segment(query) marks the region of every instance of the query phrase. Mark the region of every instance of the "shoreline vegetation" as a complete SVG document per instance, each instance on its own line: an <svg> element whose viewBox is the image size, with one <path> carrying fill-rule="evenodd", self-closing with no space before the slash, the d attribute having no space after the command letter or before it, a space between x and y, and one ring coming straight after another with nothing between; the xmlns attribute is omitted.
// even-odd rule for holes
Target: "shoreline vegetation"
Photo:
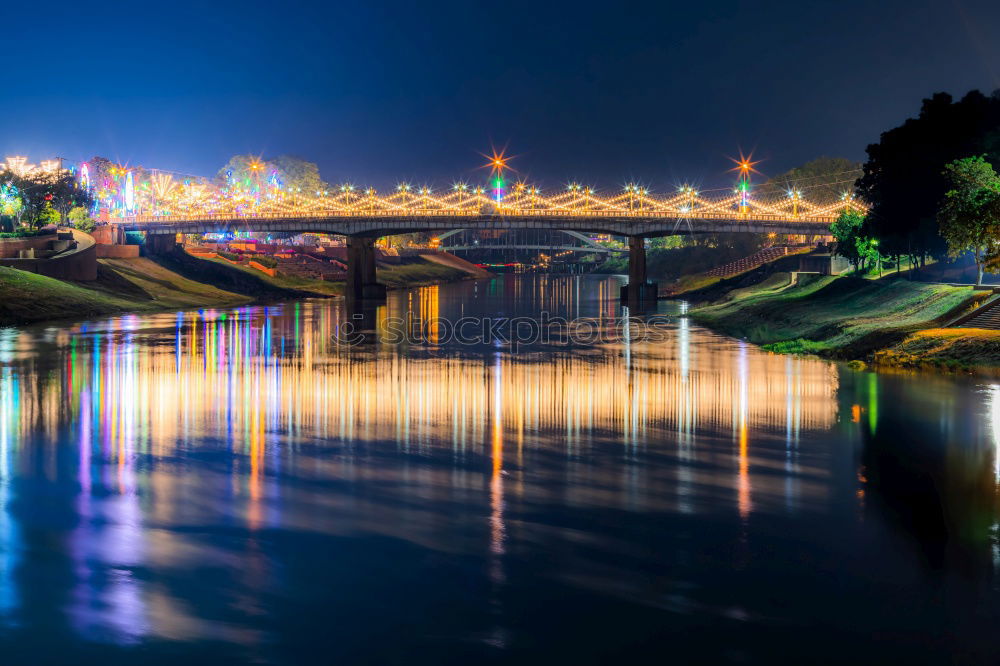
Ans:
<svg viewBox="0 0 1000 666"><path fill-rule="evenodd" d="M893 275L878 280L847 276L795 275L789 272L760 270L691 290L677 291L673 297L690 302L689 316L696 322L724 334L743 339L776 353L804 354L851 362L852 367L905 370L932 370L972 374L1000 374L1000 331L943 327L984 303L992 293L966 286L916 282Z"/></svg>
<svg viewBox="0 0 1000 666"><path fill-rule="evenodd" d="M130 313L146 313L206 307L225 307L314 297L325 298L342 296L344 283L277 275L273 276L219 259L201 259L180 250L171 254L152 258L98 260L98 280L91 282L63 281L12 268L0 267L0 328L63 320L76 320ZM407 263L379 268L378 277L389 289L417 287L469 279L476 276L461 268L419 258Z"/></svg>

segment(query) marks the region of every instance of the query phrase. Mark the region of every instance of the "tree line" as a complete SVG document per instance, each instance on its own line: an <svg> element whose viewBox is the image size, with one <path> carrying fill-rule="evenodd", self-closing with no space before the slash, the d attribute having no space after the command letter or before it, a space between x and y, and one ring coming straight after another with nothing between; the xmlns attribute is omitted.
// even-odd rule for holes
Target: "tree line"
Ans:
<svg viewBox="0 0 1000 666"><path fill-rule="evenodd" d="M91 193L79 185L74 175L68 170L52 170L48 171L37 169L22 172L5 168L0 174L0 231L11 232L20 227L36 228L50 224L64 224L72 221L77 227L94 228L88 212L94 201Z"/></svg>
<svg viewBox="0 0 1000 666"><path fill-rule="evenodd" d="M898 266L904 258L919 271L929 259L942 260L972 253L981 283L983 271L1000 260L1000 182L992 165L1000 164L1000 90L988 96L974 90L957 101L944 92L923 100L919 115L881 134L879 142L867 146L867 157L856 185L857 194L871 206L866 216L846 212L830 229L838 241L838 253L848 258L857 269L865 271L888 259Z"/></svg>

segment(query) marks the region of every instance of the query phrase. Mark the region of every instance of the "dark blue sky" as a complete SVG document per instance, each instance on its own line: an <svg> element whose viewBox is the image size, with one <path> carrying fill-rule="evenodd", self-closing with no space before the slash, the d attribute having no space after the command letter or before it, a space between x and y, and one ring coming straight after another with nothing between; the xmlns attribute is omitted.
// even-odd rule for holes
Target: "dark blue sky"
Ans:
<svg viewBox="0 0 1000 666"><path fill-rule="evenodd" d="M974 87L989 91L1000 86L1000 3L995 0L670 3L440 2L119 2L6 3L3 12L4 83L0 90L0 150L40 159L54 155L77 159L99 154L131 163L209 176L234 153L293 154L317 162L326 181L387 186L400 180L445 185L455 179L482 179L477 152L507 144L522 175L552 188L573 179L608 188L636 178L659 190L688 179L709 186L728 182L726 156L754 148L762 171L773 174L822 154L862 159L865 145L918 109L921 98L941 89L959 95Z"/></svg>

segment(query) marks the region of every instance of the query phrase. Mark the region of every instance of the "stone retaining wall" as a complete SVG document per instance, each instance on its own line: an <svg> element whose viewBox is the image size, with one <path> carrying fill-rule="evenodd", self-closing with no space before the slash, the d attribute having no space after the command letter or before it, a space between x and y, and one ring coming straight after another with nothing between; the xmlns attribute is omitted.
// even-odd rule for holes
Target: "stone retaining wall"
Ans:
<svg viewBox="0 0 1000 666"><path fill-rule="evenodd" d="M97 244L97 258L120 259L125 259L138 258L140 255L140 246L136 245L113 245Z"/></svg>
<svg viewBox="0 0 1000 666"><path fill-rule="evenodd" d="M50 249L50 244L57 239L57 234L53 233L40 236L34 236L23 238L0 238L0 259L13 258L17 258L21 250L35 249L36 254L42 251Z"/></svg>
<svg viewBox="0 0 1000 666"><path fill-rule="evenodd" d="M97 243L107 245L120 245L125 243L125 234L118 225L97 225L91 234Z"/></svg>
<svg viewBox="0 0 1000 666"><path fill-rule="evenodd" d="M97 279L97 256L96 245L93 238L87 234L77 231L73 231L73 236L77 243L77 249L48 259L20 259L6 258L0 259L0 265L9 267L63 280L92 281ZM45 238L48 243L53 240L54 234Z"/></svg>

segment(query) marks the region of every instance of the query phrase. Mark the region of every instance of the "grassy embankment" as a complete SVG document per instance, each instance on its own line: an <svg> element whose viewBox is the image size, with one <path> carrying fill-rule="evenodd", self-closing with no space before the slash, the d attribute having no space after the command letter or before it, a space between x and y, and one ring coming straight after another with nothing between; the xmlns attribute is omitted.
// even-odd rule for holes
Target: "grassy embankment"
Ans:
<svg viewBox="0 0 1000 666"><path fill-rule="evenodd" d="M147 312L172 308L234 305L248 302L252 299L191 281L165 270L147 259L130 260L127 273L134 276L135 282L102 263L98 281L87 284L66 282L10 268L0 267L0 324L7 325L70 318L85 318L129 312Z"/></svg>
<svg viewBox="0 0 1000 666"><path fill-rule="evenodd" d="M691 316L697 321L724 333L745 339L777 352L812 353L829 357L871 360L876 351L901 343L911 334L946 322L968 310L987 296L985 292L974 292L972 288L918 283L898 279L870 280L852 277L802 276L797 284L792 285L789 273L775 273L754 284L718 285L688 295L694 300L708 303L691 309Z"/></svg>
<svg viewBox="0 0 1000 666"><path fill-rule="evenodd" d="M179 251L156 260L174 270L196 280L254 296L256 300L276 300L282 298L325 297L343 294L343 283L309 279L279 274L273 277L248 266L235 264L218 257L207 259L198 258L183 252Z"/></svg>
<svg viewBox="0 0 1000 666"><path fill-rule="evenodd" d="M913 333L900 342L886 349L880 350L874 354L874 363L879 366L909 369L940 369L959 372L971 372L994 375L1000 374L1000 331L993 330L962 328L930 328Z"/></svg>
<svg viewBox="0 0 1000 666"><path fill-rule="evenodd" d="M742 250L745 254L733 257L733 249L730 247L728 260L721 252L719 257L705 257L701 255L696 256L697 263L690 268L671 278L655 277L660 283L660 293L666 296L677 295L706 289L720 284L725 285L732 279L710 274L710 271L701 270L704 266L722 267L728 264L748 257L755 253L750 248ZM810 247L789 247L785 255L770 259L763 264L763 270L755 268L735 276L741 278L751 274L757 275L770 273L776 270L794 270L798 265L798 259L793 259L798 255L809 253Z"/></svg>
<svg viewBox="0 0 1000 666"><path fill-rule="evenodd" d="M391 289L423 286L464 279L470 276L463 270L431 262L421 258L411 258L398 265L380 264L377 271L377 280ZM265 284L276 288L309 292L305 295L322 296L343 295L345 284L341 281L312 280L279 274L273 277L247 266L234 264L221 258L195 260L208 262L255 277ZM216 275L209 278L217 285L220 276Z"/></svg>
<svg viewBox="0 0 1000 666"><path fill-rule="evenodd" d="M61 319L81 319L131 312L150 312L174 309L229 306L308 297L327 297L343 293L343 283L283 276L271 277L257 270L216 259L205 260L180 252L154 259L100 259L98 281L71 283L0 266L0 325L11 325ZM378 279L392 288L415 286L460 279L467 275L464 271L421 260L379 270Z"/></svg>
<svg viewBox="0 0 1000 666"><path fill-rule="evenodd" d="M678 278L673 282L662 285L661 292L665 295L679 295L706 289L715 285L721 282L723 278L702 272L690 275L685 275Z"/></svg>
<svg viewBox="0 0 1000 666"><path fill-rule="evenodd" d="M92 282L67 282L14 269L0 267L0 325L22 324L59 319L80 319L131 312L152 312L177 308L222 307L251 303L259 297L251 283L248 293L237 293L192 279L166 265L147 258L99 260L98 279ZM274 292L271 296L280 297L284 292Z"/></svg>

